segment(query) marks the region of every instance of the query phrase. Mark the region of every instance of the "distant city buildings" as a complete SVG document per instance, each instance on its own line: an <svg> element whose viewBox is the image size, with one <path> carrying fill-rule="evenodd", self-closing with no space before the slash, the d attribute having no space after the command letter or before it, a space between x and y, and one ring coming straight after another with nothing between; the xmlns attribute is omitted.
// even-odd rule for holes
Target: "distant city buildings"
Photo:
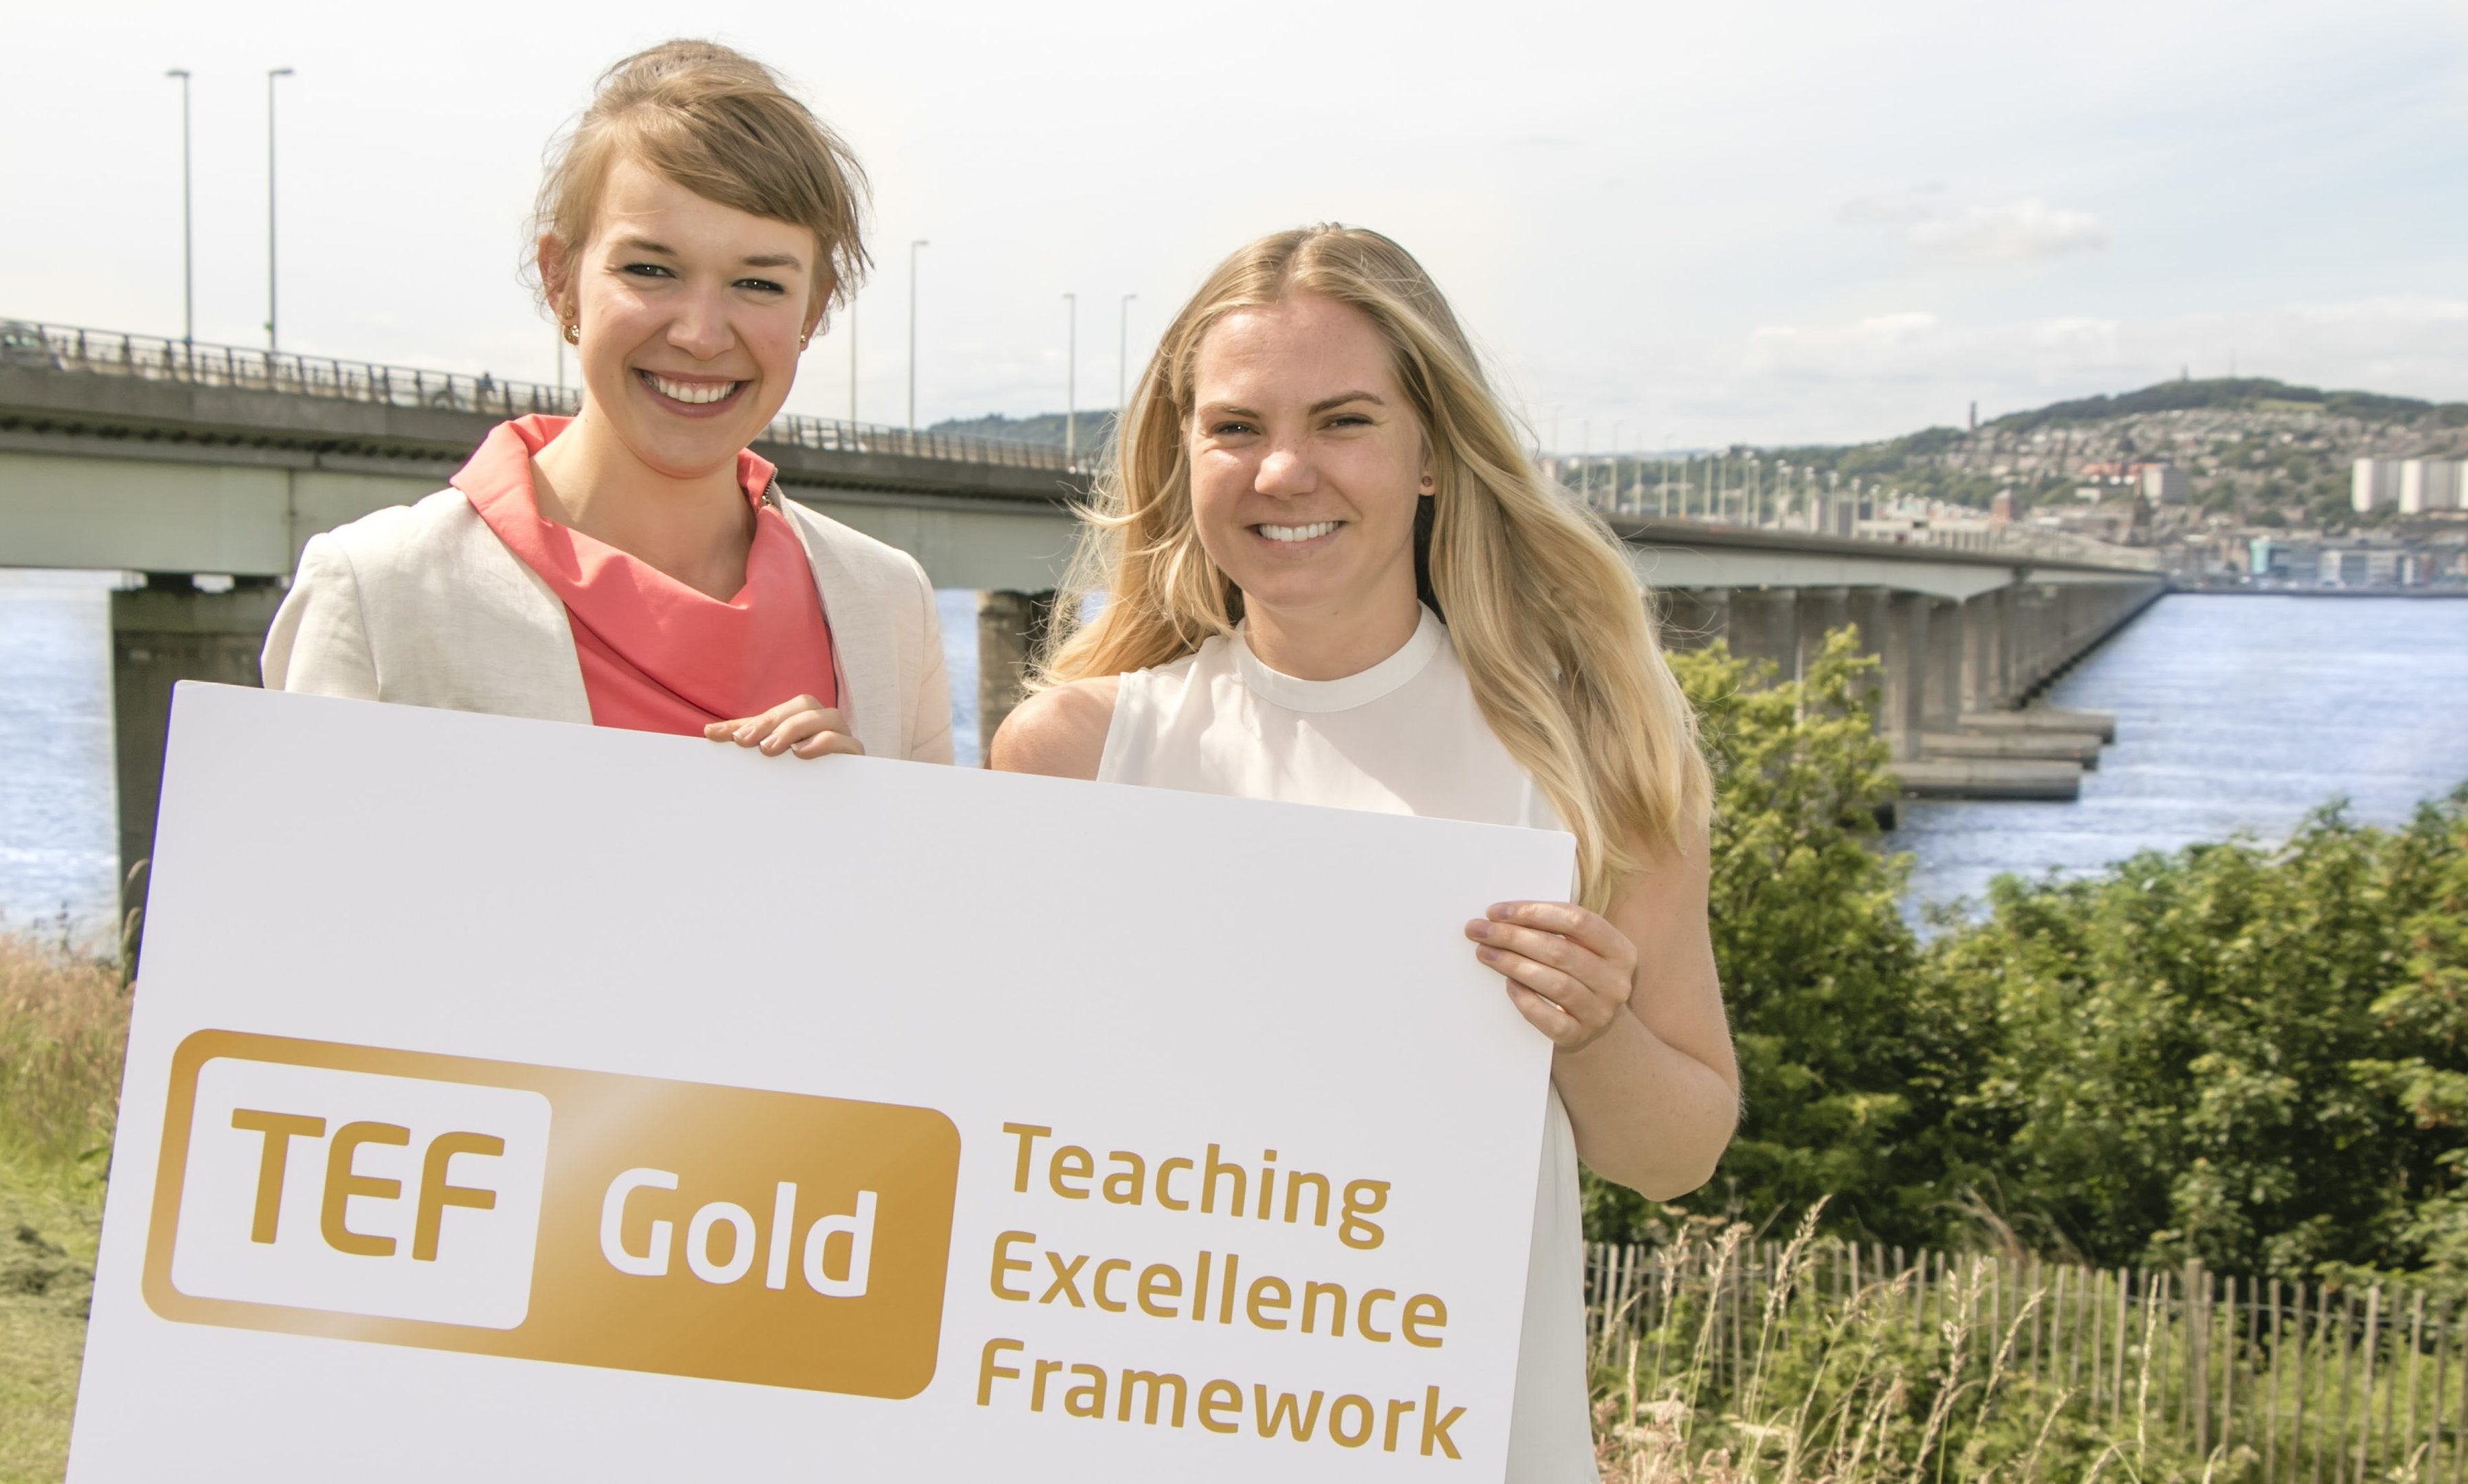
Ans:
<svg viewBox="0 0 2468 1484"><path fill-rule="evenodd" d="M2415 514L2462 509L2463 484L2468 484L2461 460L2421 459L2360 458L2353 463L2351 504L2360 514L2394 505L2402 514Z"/></svg>
<svg viewBox="0 0 2468 1484"><path fill-rule="evenodd" d="M2296 533L2285 537L2248 536L2245 577L2251 582L2294 587L2356 588L2409 588L2468 582L2468 539L2456 533L2430 539L2409 539L2377 531L2337 537Z"/></svg>
<svg viewBox="0 0 2468 1484"><path fill-rule="evenodd" d="M2088 503L2138 494L2151 504L2182 503L2190 494L2191 484L2188 472L2177 464L2162 462L2090 462L2080 466L2076 497Z"/></svg>
<svg viewBox="0 0 2468 1484"><path fill-rule="evenodd" d="M2155 504L2180 503L2188 498L2190 491L2190 478L2186 470L2176 465L2167 463L2153 463L2138 466L2141 491L2145 499Z"/></svg>

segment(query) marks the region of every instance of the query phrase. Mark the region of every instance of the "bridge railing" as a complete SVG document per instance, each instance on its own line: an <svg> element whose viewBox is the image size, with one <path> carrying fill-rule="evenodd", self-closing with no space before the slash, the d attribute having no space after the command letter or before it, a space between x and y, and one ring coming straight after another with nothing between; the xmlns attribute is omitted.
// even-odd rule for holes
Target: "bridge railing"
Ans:
<svg viewBox="0 0 2468 1484"><path fill-rule="evenodd" d="M0 321L0 365L24 367L507 418L532 414L571 415L580 409L581 391L522 381L287 353L17 321ZM771 423L758 441L823 451L890 455L1067 472L1088 466L1059 449L1029 444L926 432L786 414Z"/></svg>
<svg viewBox="0 0 2468 1484"><path fill-rule="evenodd" d="M2161 553L2150 548L2122 546L2069 532L2018 523L1965 522L1955 526L1898 525L1889 532L1872 528L1859 533L1856 538L1889 545L1909 545L1938 550L1974 553L2004 559L2039 559L2157 571L2163 565ZM1752 520L1700 514L1658 514L1655 503L1637 493L1625 498L1611 491L1571 491L1596 512L1609 516L1655 516L1698 524L1786 534L1830 535L1815 512L1794 504L1761 512Z"/></svg>

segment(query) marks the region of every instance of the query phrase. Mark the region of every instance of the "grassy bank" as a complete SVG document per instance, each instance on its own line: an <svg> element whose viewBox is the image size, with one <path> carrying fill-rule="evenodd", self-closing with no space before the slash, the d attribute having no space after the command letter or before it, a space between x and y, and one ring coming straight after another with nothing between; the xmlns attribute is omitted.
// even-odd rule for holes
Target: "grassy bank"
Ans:
<svg viewBox="0 0 2468 1484"><path fill-rule="evenodd" d="M1604 1478L1630 1484L1889 1484L2115 1480L2119 1484L2427 1484L2468 1477L2468 1370L2459 1363L2468 1313L2454 1290L2410 1283L2256 1283L2202 1269L2098 1268L2045 1260L2011 1247L1947 1254L1814 1237L1811 1220L1793 1241L1759 1240L1748 1227L1693 1223L1655 1247L1590 1247L1587 1306Z"/></svg>
<svg viewBox="0 0 2468 1484"><path fill-rule="evenodd" d="M110 967L23 936L0 935L0 1484L57 1480L62 1473L89 1300L112 1108L120 1080L128 1001Z"/></svg>

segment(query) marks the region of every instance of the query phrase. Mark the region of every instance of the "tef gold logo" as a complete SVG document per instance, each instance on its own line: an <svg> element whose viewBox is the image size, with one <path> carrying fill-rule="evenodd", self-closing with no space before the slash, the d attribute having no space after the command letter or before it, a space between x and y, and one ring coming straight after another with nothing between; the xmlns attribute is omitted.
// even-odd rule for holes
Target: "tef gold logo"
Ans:
<svg viewBox="0 0 2468 1484"><path fill-rule="evenodd" d="M933 1109L212 1031L192 1035L175 1053L144 1277L149 1305L168 1319L892 1398L922 1392L935 1368L959 1149L957 1129Z"/></svg>

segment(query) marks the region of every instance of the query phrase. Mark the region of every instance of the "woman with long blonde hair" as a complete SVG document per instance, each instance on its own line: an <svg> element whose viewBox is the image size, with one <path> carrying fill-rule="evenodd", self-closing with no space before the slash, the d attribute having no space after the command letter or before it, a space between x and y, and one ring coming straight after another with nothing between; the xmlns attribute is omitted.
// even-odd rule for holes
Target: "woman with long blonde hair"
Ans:
<svg viewBox="0 0 2468 1484"><path fill-rule="evenodd" d="M1088 521L1084 586L1105 603L1060 637L1032 696L1006 720L992 748L995 768L1566 831L1578 841L1578 902L1495 903L1465 929L1519 1010L1556 1047L1510 1442L1510 1478L1562 1484L1595 1478L1588 1412L1577 1161L1653 1199L1676 1199L1706 1180L1736 1121L1738 1077L1717 987L1706 919L1708 781L1686 703L1661 656L1643 597L1611 535L1534 468L1445 298L1410 254L1378 233L1323 225L1270 235L1227 258L1176 318L1141 379Z"/></svg>

